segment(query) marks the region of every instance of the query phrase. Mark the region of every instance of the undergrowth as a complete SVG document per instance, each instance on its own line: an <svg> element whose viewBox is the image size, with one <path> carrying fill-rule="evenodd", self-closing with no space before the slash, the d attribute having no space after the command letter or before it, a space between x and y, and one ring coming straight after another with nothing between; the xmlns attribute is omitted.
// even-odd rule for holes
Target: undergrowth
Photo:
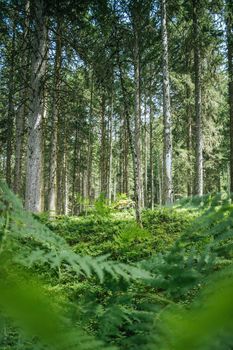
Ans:
<svg viewBox="0 0 233 350"><path fill-rule="evenodd" d="M0 187L0 316L0 349L108 349L115 348L122 349L165 350L232 349L233 311L232 295L233 291L232 267L233 251L233 208L229 197L220 195L184 199L171 208L157 208L153 211L145 210L142 215L144 229L137 227L132 214L132 209L119 212L116 205L113 209L107 207L100 201L88 215L80 217L59 216L51 219L46 213L35 217L24 211L19 200L1 182Z"/></svg>

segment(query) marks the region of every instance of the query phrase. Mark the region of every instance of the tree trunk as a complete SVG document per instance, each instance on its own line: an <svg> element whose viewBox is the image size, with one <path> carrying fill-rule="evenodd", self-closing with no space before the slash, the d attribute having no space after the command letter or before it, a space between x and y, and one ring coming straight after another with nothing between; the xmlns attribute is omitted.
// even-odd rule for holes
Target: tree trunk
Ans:
<svg viewBox="0 0 233 350"><path fill-rule="evenodd" d="M76 124L75 135L74 145L73 156L73 160L72 165L73 163L72 176L72 215L74 215L76 211L76 204L77 206L76 199L76 184L77 166L77 162L78 152L77 148L78 140L78 127Z"/></svg>
<svg viewBox="0 0 233 350"><path fill-rule="evenodd" d="M63 201L64 209L63 211L64 215L68 215L69 213L69 192L68 177L67 160L67 155L65 151L64 153L64 157L63 174L64 183L63 188L64 188L63 193Z"/></svg>
<svg viewBox="0 0 233 350"><path fill-rule="evenodd" d="M173 193L172 170L172 121L171 117L170 96L169 68L168 65L168 44L167 25L166 4L166 0L161 0L162 9L162 35L163 57L163 112L164 134L164 138L163 161L163 203L168 204L173 202Z"/></svg>
<svg viewBox="0 0 233 350"><path fill-rule="evenodd" d="M108 125L109 123L109 150L108 171L108 203L111 204L112 192L112 165L113 159L112 150L113 146L112 133L113 112L113 97L112 95L111 108L111 112L110 110Z"/></svg>
<svg viewBox="0 0 233 350"><path fill-rule="evenodd" d="M157 160L157 164L158 178L158 189L157 200L160 206L162 203L162 190L163 184L162 186L163 176L162 170L163 164L163 160L162 156L161 159L158 152ZM160 167L160 165L162 162L162 167Z"/></svg>
<svg viewBox="0 0 233 350"><path fill-rule="evenodd" d="M107 192L107 168L106 170L107 164L107 159L106 154L107 150L106 137L106 122L105 118L106 108L106 104L104 92L103 92L102 96L101 107L101 145L100 156L100 191L106 198Z"/></svg>
<svg viewBox="0 0 233 350"><path fill-rule="evenodd" d="M133 165L134 187L135 206L136 220L139 225L142 226L141 212L141 208L138 193L138 187L137 182L138 184L137 171L137 165L136 160L137 158L135 148L135 144L133 141L133 139L130 124L130 116L128 108L127 97L127 91L125 86L124 81L121 63L119 53L119 47L118 49L118 53L117 57L120 76L120 80L122 93L123 97L124 109L126 123L129 142L132 157Z"/></svg>
<svg viewBox="0 0 233 350"><path fill-rule="evenodd" d="M149 129L150 127L149 134L149 151L150 173L150 206L153 211L154 207L154 170L153 151L153 119L152 100L152 78L150 81L150 88L149 107L150 108L149 115ZM152 70L150 66L150 72L152 75Z"/></svg>
<svg viewBox="0 0 233 350"><path fill-rule="evenodd" d="M229 101L230 127L230 192L232 192L233 194L233 4L232 0L226 0L226 24L227 36L227 40L228 74L228 97Z"/></svg>
<svg viewBox="0 0 233 350"><path fill-rule="evenodd" d="M125 193L128 197L129 193L129 184L128 167L128 155L129 149L128 140L127 125L125 118L126 119L124 116L124 127L123 134L124 138L123 143L124 152L123 150L124 159L123 176L123 193Z"/></svg>
<svg viewBox="0 0 233 350"><path fill-rule="evenodd" d="M140 84L140 61L139 44L138 31L136 27L135 31L134 56L134 70L135 92L135 102L134 125L134 140L135 154L136 176L136 193L137 197L136 201L138 204L138 211L141 211L144 205L143 186L142 170L141 149L141 107Z"/></svg>
<svg viewBox="0 0 233 350"><path fill-rule="evenodd" d="M45 5L44 0L32 1L32 6L34 26L34 33L32 53L32 64L31 81L30 102L29 129L28 141L27 158L26 183L26 188L25 205L26 209L32 212L41 212L41 188L42 166L41 168L42 160L42 124L43 102L43 86L46 67L46 41L47 37L46 20L44 11Z"/></svg>
<svg viewBox="0 0 233 350"><path fill-rule="evenodd" d="M91 94L90 98L89 117L89 128L88 147L88 157L87 176L87 196L91 204L91 195L92 181L92 177L93 157L93 121L92 123L93 115L93 94L94 90L93 71L91 74Z"/></svg>
<svg viewBox="0 0 233 350"><path fill-rule="evenodd" d="M193 0L193 23L194 41L195 45L194 46L194 63L195 85L195 139L196 143L195 148L195 194L200 196L203 195L203 146L202 123L202 98L201 75L201 67L200 44L200 38L198 18L197 10L198 2L197 0Z"/></svg>
<svg viewBox="0 0 233 350"><path fill-rule="evenodd" d="M187 147L188 155L187 160L188 158L188 164L187 181L187 194L188 196L192 196L192 192L193 177L191 165L192 163L192 157L191 159L192 153L192 117L190 113L189 107L187 107L187 114L188 120L187 129L188 127L187 134Z"/></svg>
<svg viewBox="0 0 233 350"><path fill-rule="evenodd" d="M13 137L14 115L14 82L15 60L15 31L16 23L15 25L15 20L14 18L12 29L13 33L12 34L12 38L10 50L10 60L9 83L8 90L9 88L8 100L8 104L7 125L7 142L6 163L6 181L9 187L11 187L12 183L12 156L13 147L12 145L13 141Z"/></svg>
<svg viewBox="0 0 233 350"><path fill-rule="evenodd" d="M51 215L56 214L57 208L56 206L57 202L57 154L58 144L57 146L58 138L58 119L60 103L60 82L61 60L61 29L59 21L57 25L56 42L55 69L54 70L54 82L53 86L54 92L53 91L52 112L52 124L51 147L50 166L49 185L48 208Z"/></svg>
<svg viewBox="0 0 233 350"><path fill-rule="evenodd" d="M42 213L45 209L46 197L46 192L47 188L45 178L46 180L46 173L45 160L45 156L46 142L45 137L42 137L42 150L41 173L41 209ZM46 124L48 123L48 117L47 98L47 90L46 92L44 88L43 94L43 98L42 123L42 127L41 125L42 131L42 133L43 135L46 128Z"/></svg>
<svg viewBox="0 0 233 350"><path fill-rule="evenodd" d="M14 192L22 196L23 195L22 190L22 166L24 146L25 122L26 116L28 113L28 88L27 84L29 76L28 72L29 58L27 47L29 40L29 22L30 2L31 1L27 0L25 7L25 14L24 29L22 47L22 57L21 61L22 69L22 88L20 94L20 106L17 112L16 117L15 154L14 182Z"/></svg>
<svg viewBox="0 0 233 350"><path fill-rule="evenodd" d="M146 96L145 98L145 102L144 121L144 160L144 205L147 209L148 205L148 139L147 120L147 111L146 100Z"/></svg>

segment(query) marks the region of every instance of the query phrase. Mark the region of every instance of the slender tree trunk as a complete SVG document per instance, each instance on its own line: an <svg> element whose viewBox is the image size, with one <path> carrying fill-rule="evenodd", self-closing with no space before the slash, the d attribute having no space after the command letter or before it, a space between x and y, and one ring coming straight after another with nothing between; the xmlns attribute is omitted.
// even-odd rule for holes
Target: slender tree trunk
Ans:
<svg viewBox="0 0 233 350"><path fill-rule="evenodd" d="M28 72L29 60L29 55L27 47L29 40L29 22L30 2L31 1L27 0L25 7L25 14L24 29L22 47L21 69L22 79L22 86L20 94L20 104L19 109L16 114L15 147L15 157L14 180L14 192L22 196L22 165L24 149L25 120L28 113L28 88L27 84L29 76Z"/></svg>
<svg viewBox="0 0 233 350"><path fill-rule="evenodd" d="M123 136L124 130L123 131L124 125L124 119L123 115L121 115L121 119L119 133L119 167L118 176L119 180L118 181L119 185L118 187L118 191L121 195L124 191L124 147L123 140L124 140Z"/></svg>
<svg viewBox="0 0 233 350"><path fill-rule="evenodd" d="M145 102L144 121L144 206L147 207L148 205L148 141L147 122L146 117L147 113L146 98L145 96Z"/></svg>
<svg viewBox="0 0 233 350"><path fill-rule="evenodd" d="M134 56L134 69L135 91L135 103L134 126L134 134L135 154L136 176L136 188L138 207L138 209L140 212L144 205L143 186L142 166L141 153L142 149L141 144L141 107L140 84L140 61L139 44L138 31L136 27L135 31Z"/></svg>
<svg viewBox="0 0 233 350"><path fill-rule="evenodd" d="M230 192L232 192L233 194L233 1L231 0L226 0L226 23L227 37L228 71L228 97L229 101L230 127Z"/></svg>
<svg viewBox="0 0 233 350"><path fill-rule="evenodd" d="M107 171L106 166L107 166L106 162L107 158L106 157L107 148L106 139L106 122L105 118L106 106L105 96L103 92L102 96L101 107L101 143L100 162L100 191L105 197L107 194Z"/></svg>
<svg viewBox="0 0 233 350"><path fill-rule="evenodd" d="M153 119L152 98L152 78L150 81L150 90L149 109L150 107L149 116L149 129L150 127L149 134L149 149L150 155L149 153L150 161L149 159L150 163L150 206L153 211L154 207L154 170L153 151Z"/></svg>
<svg viewBox="0 0 233 350"><path fill-rule="evenodd" d="M60 34L61 29L59 21L57 25L56 42L55 69L54 70L54 82L53 86L54 92L53 91L52 112L52 126L51 145L50 166L49 185L48 208L51 215L56 214L57 208L56 206L57 202L57 156L58 144L57 146L58 138L58 119L60 103L60 82L61 60L61 32Z"/></svg>
<svg viewBox="0 0 233 350"><path fill-rule="evenodd" d="M69 186L68 169L67 150L67 127L68 126L64 125L64 147L63 166L63 175L62 173L63 181L63 213L64 215L68 215L69 213Z"/></svg>
<svg viewBox="0 0 233 350"><path fill-rule="evenodd" d="M159 155L158 153L157 162L158 179L158 193L157 197L159 205L163 204L162 203L162 191L163 183L162 185L163 179L163 175L162 171L163 163L163 157L161 160ZM160 163L162 163L162 167L160 167Z"/></svg>
<svg viewBox="0 0 233 350"><path fill-rule="evenodd" d="M167 25L166 4L166 0L161 0L162 9L162 35L163 57L163 111L164 133L164 138L163 161L163 203L168 204L173 202L173 192L172 169L172 123L170 101L170 85L169 78L168 55L168 44Z"/></svg>
<svg viewBox="0 0 233 350"><path fill-rule="evenodd" d="M26 188L25 205L27 210L34 212L41 212L41 189L42 167L41 168L42 160L42 125L43 103L43 86L46 67L46 52L47 50L46 45L47 33L45 12L44 14L45 5L44 0L32 1L32 6L34 25L34 33L32 53L32 65L31 82L30 103L29 128L28 142L27 159L26 182Z"/></svg>
<svg viewBox="0 0 233 350"><path fill-rule="evenodd" d="M91 191L92 181L92 177L93 149L93 136L92 138L93 132L93 127L92 123L93 113L93 94L94 86L93 77L93 73L92 71L91 80L91 95L90 99L89 118L89 128L88 147L88 159L87 178L87 195L90 202L91 204Z"/></svg>
<svg viewBox="0 0 233 350"><path fill-rule="evenodd" d="M72 215L74 215L76 210L76 183L77 165L77 158L78 154L77 150L78 138L78 127L76 124L75 136L73 156L73 162L72 181Z"/></svg>
<svg viewBox="0 0 233 350"><path fill-rule="evenodd" d="M64 156L64 164L63 168L64 174L63 176L64 180L64 215L68 215L69 213L69 192L68 177L67 160L67 155L65 151Z"/></svg>
<svg viewBox="0 0 233 350"><path fill-rule="evenodd" d="M194 49L194 63L195 85L195 137L196 141L195 150L195 194L200 196L203 195L203 143L202 120L202 98L201 75L201 66L200 43L200 38L198 18L197 10L198 2L197 0L193 0L193 24L194 40L195 44Z"/></svg>
<svg viewBox="0 0 233 350"><path fill-rule="evenodd" d="M111 110L109 116L109 154L108 175L108 203L111 204L112 192L112 162L113 164L112 153L113 144L112 135L112 128L113 110L113 95L112 97L111 106Z"/></svg>
<svg viewBox="0 0 233 350"><path fill-rule="evenodd" d="M74 214L77 215L79 215L81 211L81 176L82 178L81 169L81 161L80 163L81 157L81 151L80 142L78 142L77 147L77 155L76 172L76 184L75 188L77 196L75 199L76 205ZM78 141L80 141L79 139Z"/></svg>
<svg viewBox="0 0 233 350"><path fill-rule="evenodd" d="M188 168L187 171L187 195L191 197L193 190L193 180L192 161L192 157L193 147L192 142L193 122L192 111L190 103L191 93L190 87L188 81L186 84L186 105L187 135L186 133L187 155ZM186 48L186 74L188 75L190 72L190 51L188 45Z"/></svg>
<svg viewBox="0 0 233 350"><path fill-rule="evenodd" d="M123 142L124 148L124 160L123 177L123 193L125 193L128 197L129 193L129 185L128 168L128 162L129 164L128 157L129 147L128 142L128 138L127 127L125 117L124 118L124 131L123 129L124 138Z"/></svg>
<svg viewBox="0 0 233 350"><path fill-rule="evenodd" d="M46 142L45 137L42 136L42 150L41 173L41 211L44 211L46 207L46 190L47 188L45 178L46 180L46 173L45 160L45 156ZM45 132L46 125L48 122L48 117L47 98L47 91L43 90L43 105L42 116L43 114L42 121L42 127L41 125L42 131L42 135L44 135L44 130Z"/></svg>
<svg viewBox="0 0 233 350"><path fill-rule="evenodd" d="M7 126L7 141L6 164L6 180L7 184L11 187L12 183L12 164L13 144L12 146L13 141L13 137L14 117L14 82L15 60L15 28L16 24L15 23L15 19L13 20L12 33L12 37L10 51L10 59L9 82L9 86L8 103Z"/></svg>
<svg viewBox="0 0 233 350"><path fill-rule="evenodd" d="M63 129L63 124L64 120L60 114L58 116L58 124L57 135L58 139L57 144L58 147L57 152L57 164L56 171L57 191L56 198L57 202L56 206L57 214L61 215L62 211L62 200L63 196L62 191L63 193L63 186L62 188L63 183L62 178L62 167L64 156L64 137L62 127Z"/></svg>
<svg viewBox="0 0 233 350"><path fill-rule="evenodd" d="M135 148L135 144L133 140L130 124L130 116L128 108L127 97L127 91L125 86L124 81L121 63L119 54L119 50L118 49L117 61L118 59L118 64L120 75L120 80L122 93L123 97L124 109L126 123L129 142L132 158L133 164L134 186L135 207L136 219L137 223L141 226L142 226L141 212L141 207L138 194L138 190L137 163L137 158Z"/></svg>
<svg viewBox="0 0 233 350"><path fill-rule="evenodd" d="M188 196L192 196L192 192L193 177L191 165L192 163L192 157L191 159L192 153L192 117L190 113L189 106L187 109L188 116L188 120L187 129L188 127L187 134L187 142L188 160L188 165L187 180L187 192Z"/></svg>

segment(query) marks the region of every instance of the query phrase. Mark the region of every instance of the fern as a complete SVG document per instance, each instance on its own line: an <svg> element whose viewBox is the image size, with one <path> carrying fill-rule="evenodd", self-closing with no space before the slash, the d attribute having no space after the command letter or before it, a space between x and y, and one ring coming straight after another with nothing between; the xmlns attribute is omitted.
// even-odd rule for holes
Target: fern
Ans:
<svg viewBox="0 0 233 350"><path fill-rule="evenodd" d="M136 241L153 241L153 235L173 235L178 238L171 248L172 239L165 252L153 255L145 261L132 265L110 260L108 254L95 257L77 255L63 238L53 232L30 214L25 212L19 200L8 190L4 184L0 182L0 287L0 320L5 331L0 333L1 343L5 349L27 350L32 349L79 349L84 350L95 349L99 350L110 349L115 345L124 350L131 349L155 350L186 349L194 350L230 349L232 345L232 301L232 271L223 267L232 263L233 229L233 213L229 198L224 196L197 198L178 204L176 210L167 208L143 213L147 231L140 230L132 224L118 227L112 234L110 243L124 246L127 258ZM205 290L206 283L210 285L202 299L197 298L201 289ZM101 237L95 237L95 243L102 239L108 240L106 232L101 231ZM191 224L185 208L196 218ZM221 270L221 279L214 271ZM49 285L45 283L47 275ZM195 298L195 304L189 303ZM213 283L213 275L217 279ZM219 329L223 330L220 335Z"/></svg>
<svg viewBox="0 0 233 350"><path fill-rule="evenodd" d="M105 347L103 343L95 338L84 333L81 328L73 325L69 316L68 309L64 313L64 304L56 301L47 295L44 286L41 282L26 271L19 268L12 264L10 260L5 258L0 260L1 266L5 267L1 269L0 280L1 285L0 292L0 309L2 313L13 319L15 325L16 325L24 330L21 335L25 343L30 342L30 349L36 349L41 348L61 350L70 349L81 349L85 350L92 349L113 349L110 347Z"/></svg>
<svg viewBox="0 0 233 350"><path fill-rule="evenodd" d="M10 217L10 222L6 224L6 219L2 216L0 231L3 232L6 225L8 232L4 236L5 241L4 246L8 249L14 248L14 260L26 267L32 267L36 265L46 265L53 269L57 269L59 276L63 270L73 272L78 276L82 275L88 277L93 274L97 275L102 284L105 274L110 274L114 279L122 278L127 280L141 278L150 278L148 272L140 270L135 266L131 266L113 261L107 259L107 255L94 258L89 256L80 256L72 251L64 239L56 235L38 221L30 214L24 211L20 202L7 188L4 183L0 183L2 210L6 217Z"/></svg>

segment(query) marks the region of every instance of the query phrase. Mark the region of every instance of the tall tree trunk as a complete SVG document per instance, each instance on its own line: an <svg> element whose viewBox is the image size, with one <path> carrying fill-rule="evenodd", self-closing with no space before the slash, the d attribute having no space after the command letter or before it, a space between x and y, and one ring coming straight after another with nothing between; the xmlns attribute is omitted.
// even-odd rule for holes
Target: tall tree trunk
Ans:
<svg viewBox="0 0 233 350"><path fill-rule="evenodd" d="M11 187L12 183L12 164L13 138L14 116L14 82L15 60L15 30L16 24L14 18L12 28L12 37L10 49L10 62L9 79L9 84L8 91L9 89L8 99L8 103L7 126L7 142L6 163L6 180L7 184Z"/></svg>
<svg viewBox="0 0 233 350"><path fill-rule="evenodd" d="M133 165L134 187L135 208L136 218L137 223L141 226L142 226L141 212L141 207L138 194L138 187L137 182L138 184L137 169L137 157L135 149L135 143L134 143L131 129L130 124L130 114L128 108L127 96L127 92L126 87L124 81L122 68L121 64L119 51L119 47L118 46L118 51L117 58L120 76L120 81L123 98L124 108L125 117L130 148L132 157Z"/></svg>
<svg viewBox="0 0 233 350"><path fill-rule="evenodd" d="M118 191L121 195L124 191L124 171L123 173L124 167L124 146L123 142L124 138L123 139L124 127L124 117L122 114L121 117L119 132L119 161L118 180Z"/></svg>
<svg viewBox="0 0 233 350"><path fill-rule="evenodd" d="M228 65L228 94L229 104L230 124L230 192L233 192L233 1L231 0L226 0L226 19L227 39L227 43Z"/></svg>
<svg viewBox="0 0 233 350"><path fill-rule="evenodd" d="M42 153L41 172L41 211L44 211L46 207L46 192L47 188L46 183L46 170L47 170L45 166L45 156L46 142L45 137L42 137ZM47 90L46 92L44 88L43 93L43 105L42 116L43 114L42 121L42 133L43 135L46 128L46 124L48 123L48 116L47 97Z"/></svg>
<svg viewBox="0 0 233 350"><path fill-rule="evenodd" d="M100 191L106 198L107 194L107 165L108 161L107 154L107 138L106 117L105 118L106 111L106 98L104 93L104 91L102 95L101 108L101 141L100 162Z"/></svg>
<svg viewBox="0 0 233 350"><path fill-rule="evenodd" d="M109 147L108 172L108 203L111 204L112 192L112 167L113 159L112 150L113 146L112 133L113 113L113 96L110 98L112 99L111 104L111 112L110 110L108 125L109 123Z"/></svg>
<svg viewBox="0 0 233 350"><path fill-rule="evenodd" d="M26 0L25 11L24 29L22 47L21 69L22 79L22 86L20 94L20 105L18 110L16 114L15 147L15 157L14 180L14 192L22 196L22 165L24 148L25 120L28 113L28 83L29 73L28 75L29 57L27 47L29 40L29 23L30 1Z"/></svg>
<svg viewBox="0 0 233 350"><path fill-rule="evenodd" d="M163 184L162 186L163 176L162 170L163 164L163 157L160 158L159 152L157 158L157 163L158 179L158 187L157 200L160 206L162 203L162 190ZM160 168L160 165L162 162L162 166Z"/></svg>
<svg viewBox="0 0 233 350"><path fill-rule="evenodd" d="M170 101L170 86L169 77L168 54L168 44L167 25L166 4L166 0L161 0L162 20L162 35L163 57L163 111L164 133L164 138L163 161L163 203L168 204L173 202L173 192L172 169L172 123Z"/></svg>
<svg viewBox="0 0 233 350"><path fill-rule="evenodd" d="M90 77L91 83L90 81L91 87L90 105L89 110L89 127L88 146L88 156L87 175L87 196L91 204L91 195L92 181L92 177L93 157L93 121L92 123L93 115L93 96L94 88L93 71L91 74L91 79Z"/></svg>
<svg viewBox="0 0 233 350"><path fill-rule="evenodd" d="M61 29L59 21L57 24L56 43L55 67L54 72L54 82L53 86L54 92L53 91L52 112L52 126L51 147L50 166L49 185L48 208L51 215L56 214L57 208L56 206L57 202L57 156L58 144L57 146L58 138L58 119L60 103L60 83L61 61Z"/></svg>
<svg viewBox="0 0 233 350"><path fill-rule="evenodd" d="M135 102L134 125L134 140L135 154L136 176L136 191L138 207L138 211L141 211L144 205L143 186L142 166L141 153L142 149L141 144L141 105L140 82L140 62L139 43L138 30L136 24L135 32L134 55L134 70L135 92Z"/></svg>
<svg viewBox="0 0 233 350"><path fill-rule="evenodd" d="M47 35L45 11L45 4L44 0L33 0L32 5L34 32L32 54L32 64L31 81L30 102L29 129L28 142L27 159L26 182L26 188L25 205L27 210L34 212L41 212L41 188L42 166L41 168L42 160L42 124L43 102L43 86L46 68L46 50L47 52L46 43Z"/></svg>
<svg viewBox="0 0 233 350"><path fill-rule="evenodd" d="M201 75L201 66L200 43L200 37L198 15L198 0L193 0L193 21L194 43L194 63L195 85L195 142L196 140L195 151L195 194L200 196L203 195L203 152L202 117L202 98Z"/></svg>
<svg viewBox="0 0 233 350"><path fill-rule="evenodd" d="M186 84L186 110L187 132L186 136L187 154L187 160L188 164L187 175L187 195L191 197L193 190L193 178L192 163L193 141L192 143L193 122L192 110L190 102L191 94L191 89L188 81ZM187 44L186 49L186 60L185 64L186 68L186 75L190 74L190 48Z"/></svg>
<svg viewBox="0 0 233 350"><path fill-rule="evenodd" d="M187 147L188 155L187 160L188 158L188 164L187 181L187 195L190 196L191 196L193 191L192 190L193 179L192 166L191 168L192 161L192 157L191 159L192 153L192 117L190 113L190 109L191 108L187 107L187 114L188 120L187 129L188 127L187 134Z"/></svg>
<svg viewBox="0 0 233 350"><path fill-rule="evenodd" d="M123 178L123 193L125 193L128 197L129 193L129 183L128 168L128 164L129 162L128 157L129 159L128 154L129 150L128 139L127 126L126 119L124 116L124 128L123 133L124 138L123 142L124 152L123 150L124 159Z"/></svg>
<svg viewBox="0 0 233 350"><path fill-rule="evenodd" d="M152 98L152 77L150 80L150 89L149 94L150 92L149 101L149 146L149 150L150 174L150 206L153 211L154 208L154 170L153 151L153 119L154 121L153 115L153 111L152 107L153 103ZM152 67L150 67L150 75L152 75Z"/></svg>
<svg viewBox="0 0 233 350"><path fill-rule="evenodd" d="M78 127L76 124L75 135L74 146L73 155L73 159L72 166L73 164L72 175L72 215L74 215L76 211L76 204L77 206L76 199L76 185L77 169L77 165L78 149L77 151L78 143Z"/></svg>
<svg viewBox="0 0 233 350"><path fill-rule="evenodd" d="M69 190L68 177L67 160L67 154L65 150L64 154L64 158L63 173L64 184L63 187L63 201L64 209L63 211L64 215L68 215L69 213Z"/></svg>
<svg viewBox="0 0 233 350"><path fill-rule="evenodd" d="M147 117L146 119L147 113L146 98L145 96L145 100L144 123L144 139L143 137L144 145L144 206L147 207L148 205L148 140L147 121Z"/></svg>
<svg viewBox="0 0 233 350"><path fill-rule="evenodd" d="M57 214L61 214L62 212L62 208L63 188L63 180L62 182L63 176L62 166L64 157L64 136L62 127L63 128L64 127L63 123L65 122L64 119L61 114L58 115L58 119L57 138L58 138L57 143L57 159L56 176L57 186L56 202L57 200L56 206Z"/></svg>

